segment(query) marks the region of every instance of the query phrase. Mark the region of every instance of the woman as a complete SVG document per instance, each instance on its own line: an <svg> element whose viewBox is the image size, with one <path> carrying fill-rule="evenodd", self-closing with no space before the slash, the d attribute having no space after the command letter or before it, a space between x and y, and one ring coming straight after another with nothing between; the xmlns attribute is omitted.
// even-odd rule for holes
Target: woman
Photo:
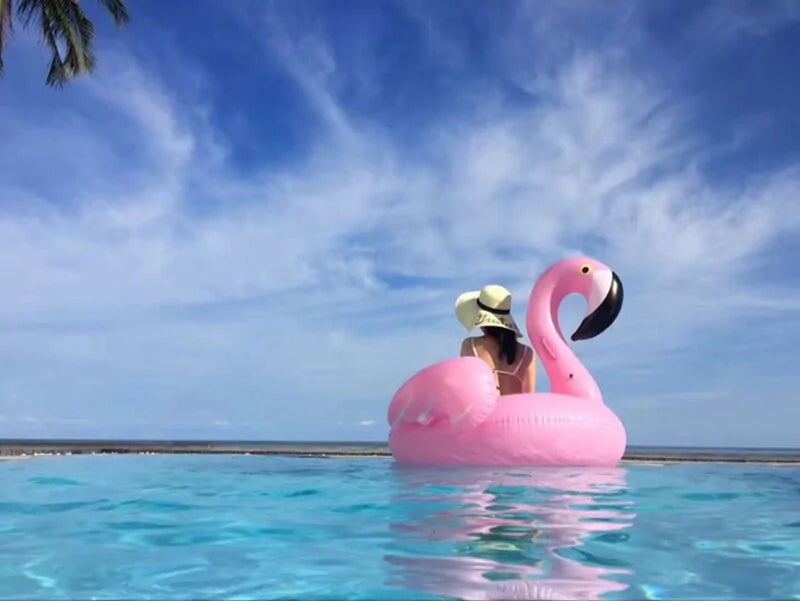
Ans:
<svg viewBox="0 0 800 601"><path fill-rule="evenodd" d="M511 295L507 289L498 285L487 285L481 290L461 294L456 301L455 308L456 316L469 332L479 326L484 334L479 337L470 337L462 341L460 356L475 356L485 361L494 372L499 395L533 392L535 387L536 365L533 349L517 341L522 335L510 314L511 304Z"/></svg>

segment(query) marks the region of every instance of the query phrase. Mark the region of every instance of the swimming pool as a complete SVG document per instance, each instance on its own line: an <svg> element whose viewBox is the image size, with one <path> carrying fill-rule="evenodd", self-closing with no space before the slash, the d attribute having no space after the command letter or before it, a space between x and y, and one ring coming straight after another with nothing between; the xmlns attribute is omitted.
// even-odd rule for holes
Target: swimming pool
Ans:
<svg viewBox="0 0 800 601"><path fill-rule="evenodd" d="M85 455L0 461L0 599L346 599L800 599L800 468L759 465L685 464L658 465L628 464L612 469L460 469L400 468L387 458L330 459L225 455Z"/></svg>

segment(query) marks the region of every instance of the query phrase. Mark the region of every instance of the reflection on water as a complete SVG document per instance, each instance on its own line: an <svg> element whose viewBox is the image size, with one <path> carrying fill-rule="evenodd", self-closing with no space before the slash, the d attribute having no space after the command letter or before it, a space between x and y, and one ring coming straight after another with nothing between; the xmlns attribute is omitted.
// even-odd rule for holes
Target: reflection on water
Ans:
<svg viewBox="0 0 800 601"><path fill-rule="evenodd" d="M627 496L625 469L536 468L508 470L464 468L424 468L395 466L397 488L392 500L400 518L389 526L395 537L394 551L383 556L389 567L387 585L426 594L463 599L597 599L606 594L628 588L618 579L631 572L625 562L601 556L584 548L588 539L607 543L624 540L634 518L632 503Z"/></svg>

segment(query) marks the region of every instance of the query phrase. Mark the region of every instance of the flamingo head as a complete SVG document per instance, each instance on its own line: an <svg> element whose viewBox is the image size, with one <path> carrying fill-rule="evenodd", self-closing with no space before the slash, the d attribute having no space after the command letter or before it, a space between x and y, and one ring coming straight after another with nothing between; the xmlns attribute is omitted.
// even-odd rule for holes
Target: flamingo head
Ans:
<svg viewBox="0 0 800 601"><path fill-rule="evenodd" d="M600 334L613 324L620 312L623 300L623 287L621 281L611 268L596 260L585 256L566 259L555 264L548 270L555 281L555 287L557 291L558 301L568 294L579 293L585 298L587 305L586 313L580 325L570 338L574 341L590 339Z"/></svg>

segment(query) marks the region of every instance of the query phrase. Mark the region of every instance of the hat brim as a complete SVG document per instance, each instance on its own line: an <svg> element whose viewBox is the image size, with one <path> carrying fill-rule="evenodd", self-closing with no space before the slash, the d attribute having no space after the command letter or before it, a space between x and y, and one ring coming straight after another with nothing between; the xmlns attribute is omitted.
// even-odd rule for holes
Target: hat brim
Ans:
<svg viewBox="0 0 800 601"><path fill-rule="evenodd" d="M518 339L523 337L516 323L511 315L498 315L482 309L478 305L479 291L470 291L462 294L456 299L455 308L456 317L468 332L478 327L498 327L511 330Z"/></svg>

